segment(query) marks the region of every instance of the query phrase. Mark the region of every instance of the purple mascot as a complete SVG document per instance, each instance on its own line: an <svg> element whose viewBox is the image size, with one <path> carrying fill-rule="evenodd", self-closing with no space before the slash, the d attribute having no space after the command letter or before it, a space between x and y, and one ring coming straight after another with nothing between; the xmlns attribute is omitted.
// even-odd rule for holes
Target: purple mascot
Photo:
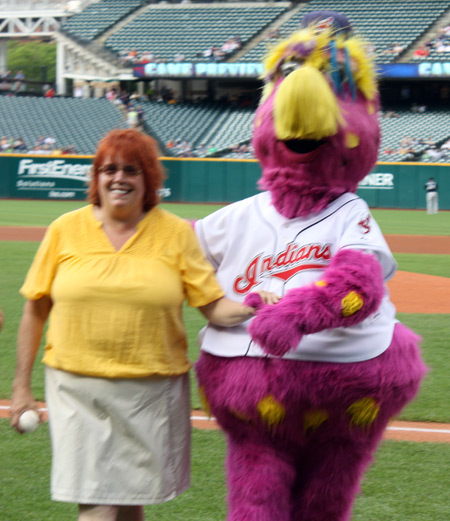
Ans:
<svg viewBox="0 0 450 521"><path fill-rule="evenodd" d="M197 235L228 297L256 307L256 316L247 323L229 329L208 325L202 336L202 353L196 366L200 390L206 406L227 435L228 521L348 521L361 478L372 458L389 420L415 397L426 369L421 359L417 336L397 320L385 284L396 272L396 263L366 203L355 194L359 182L368 174L376 163L380 136L378 117L379 103L374 66L363 42L353 35L348 21L342 14L321 11L306 15L299 30L273 48L265 60L265 88L254 121L253 146L263 171L258 195L225 207L195 224ZM276 305L262 305L257 290L271 291L282 297Z"/></svg>

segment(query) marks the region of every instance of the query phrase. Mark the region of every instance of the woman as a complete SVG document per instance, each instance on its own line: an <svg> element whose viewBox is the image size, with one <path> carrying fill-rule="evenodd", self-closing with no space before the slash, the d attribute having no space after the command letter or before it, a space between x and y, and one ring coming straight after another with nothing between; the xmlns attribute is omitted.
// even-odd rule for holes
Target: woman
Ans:
<svg viewBox="0 0 450 521"><path fill-rule="evenodd" d="M52 476L52 499L79 503L79 520L144 520L143 505L168 501L189 487L190 409L188 373L190 366L186 353L186 338L182 322L182 304L185 298L191 306L198 307L207 319L222 326L231 326L248 319L255 310L226 299L200 249L190 224L158 207L158 192L164 177L154 141L137 130L113 130L100 142L94 162L89 194L90 205L63 215L51 224L20 291L27 300L19 329L17 364L11 408L11 424L20 432L17 419L24 410L37 408L31 392L31 373L45 323L50 318L43 361L46 365L46 396L53 453Z"/></svg>

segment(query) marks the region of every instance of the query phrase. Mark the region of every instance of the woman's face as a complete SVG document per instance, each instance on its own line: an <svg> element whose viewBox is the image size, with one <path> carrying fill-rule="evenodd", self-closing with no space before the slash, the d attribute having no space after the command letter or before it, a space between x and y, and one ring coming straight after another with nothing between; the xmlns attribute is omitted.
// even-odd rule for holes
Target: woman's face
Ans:
<svg viewBox="0 0 450 521"><path fill-rule="evenodd" d="M98 180L98 190L101 207L136 209L142 210L145 193L145 186L143 174L137 165L133 164L124 163L117 157L115 162L111 158L107 157L99 169Z"/></svg>

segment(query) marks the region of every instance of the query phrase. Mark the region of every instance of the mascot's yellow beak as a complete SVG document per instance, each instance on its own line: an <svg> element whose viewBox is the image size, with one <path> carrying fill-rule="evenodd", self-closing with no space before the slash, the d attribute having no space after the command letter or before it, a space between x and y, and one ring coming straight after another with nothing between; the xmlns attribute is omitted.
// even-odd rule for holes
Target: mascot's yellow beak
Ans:
<svg viewBox="0 0 450 521"><path fill-rule="evenodd" d="M343 125L344 121L341 115L337 99L327 80L317 68L309 65L303 65L292 72L282 81L275 95L273 116L276 136L279 140L306 139L319 140L337 133L339 125Z"/></svg>

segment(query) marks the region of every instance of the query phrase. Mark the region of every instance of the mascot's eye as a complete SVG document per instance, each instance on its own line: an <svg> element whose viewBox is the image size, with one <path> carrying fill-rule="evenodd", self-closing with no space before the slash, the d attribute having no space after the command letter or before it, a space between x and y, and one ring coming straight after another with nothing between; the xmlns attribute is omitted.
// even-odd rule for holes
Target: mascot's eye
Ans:
<svg viewBox="0 0 450 521"><path fill-rule="evenodd" d="M292 72L302 66L300 62L292 60L293 61L286 62L282 64L281 69L282 74L285 79L291 72Z"/></svg>

